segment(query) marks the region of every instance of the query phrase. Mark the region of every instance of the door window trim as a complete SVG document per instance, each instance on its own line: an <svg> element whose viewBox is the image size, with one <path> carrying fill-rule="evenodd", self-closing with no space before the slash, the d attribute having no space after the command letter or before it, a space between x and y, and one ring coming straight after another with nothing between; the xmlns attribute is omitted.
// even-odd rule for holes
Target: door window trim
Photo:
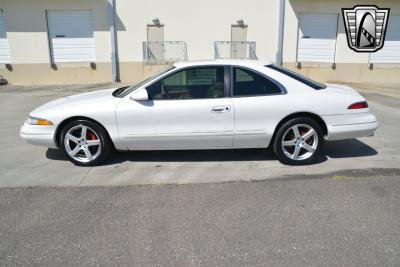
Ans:
<svg viewBox="0 0 400 267"><path fill-rule="evenodd" d="M237 65L231 65L230 74L230 84L231 82L230 89L230 94L231 98L255 97L264 96L270 96L283 95L287 94L287 91L285 87L280 83L276 80L261 72L245 66ZM233 91L234 89L234 77L233 68L245 69L246 70L252 72L265 78L274 84L279 88L281 92L279 93L258 94L252 95L241 95L235 96Z"/></svg>
<svg viewBox="0 0 400 267"><path fill-rule="evenodd" d="M231 79L231 66L227 65L224 65L224 98L230 98L231 96L231 88L232 84Z"/></svg>
<svg viewBox="0 0 400 267"><path fill-rule="evenodd" d="M160 80L165 79L181 71L188 70L188 69L205 68L212 68L223 67L224 69L224 95L223 97L215 98L202 98L180 99L149 99L149 101L174 101L178 100L179 101L200 100L221 99L225 99L230 97L229 93L232 89L228 87L227 80L229 77L227 79L227 74L229 74L229 65L223 64L211 64L207 65L189 66L185 67L172 69L172 70L161 77L158 78L152 81L148 84L142 87L147 91L147 87L149 87L155 84L160 81Z"/></svg>

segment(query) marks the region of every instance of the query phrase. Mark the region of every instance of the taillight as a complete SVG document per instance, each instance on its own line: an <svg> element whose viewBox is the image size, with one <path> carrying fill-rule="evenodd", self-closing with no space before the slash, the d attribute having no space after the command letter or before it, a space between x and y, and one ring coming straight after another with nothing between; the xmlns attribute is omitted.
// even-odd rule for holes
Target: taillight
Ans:
<svg viewBox="0 0 400 267"><path fill-rule="evenodd" d="M368 103L365 101L361 101L363 102L359 102L351 104L348 108L349 109L363 109L368 108Z"/></svg>

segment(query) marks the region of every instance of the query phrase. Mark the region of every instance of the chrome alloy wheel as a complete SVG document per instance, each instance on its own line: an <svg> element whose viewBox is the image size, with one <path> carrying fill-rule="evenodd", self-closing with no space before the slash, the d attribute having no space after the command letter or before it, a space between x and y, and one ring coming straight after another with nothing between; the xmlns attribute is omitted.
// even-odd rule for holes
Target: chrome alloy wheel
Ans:
<svg viewBox="0 0 400 267"><path fill-rule="evenodd" d="M310 126L305 124L296 124L289 128L283 135L281 144L284 154L291 159L299 161L307 159L313 156L318 146L318 135L316 131Z"/></svg>
<svg viewBox="0 0 400 267"><path fill-rule="evenodd" d="M100 154L102 148L100 139L98 134L91 128L87 126L79 124L69 129L65 135L64 140L64 146L66 151L70 157L79 162L86 163L92 161L97 158Z"/></svg>

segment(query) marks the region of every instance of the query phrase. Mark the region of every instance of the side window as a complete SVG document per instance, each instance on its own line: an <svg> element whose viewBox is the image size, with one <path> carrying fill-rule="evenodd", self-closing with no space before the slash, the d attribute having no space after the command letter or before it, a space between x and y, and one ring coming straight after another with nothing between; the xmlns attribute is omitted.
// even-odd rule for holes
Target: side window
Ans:
<svg viewBox="0 0 400 267"><path fill-rule="evenodd" d="M234 83L233 94L235 96L246 96L261 95L265 95L281 93L280 88L274 83L268 79L254 72L250 71L246 69L238 68L233 68L233 85Z"/></svg>
<svg viewBox="0 0 400 267"><path fill-rule="evenodd" d="M219 98L224 97L224 67L201 67L186 69L175 73L147 87L148 94L150 99L160 100L163 99L191 99L214 98Z"/></svg>

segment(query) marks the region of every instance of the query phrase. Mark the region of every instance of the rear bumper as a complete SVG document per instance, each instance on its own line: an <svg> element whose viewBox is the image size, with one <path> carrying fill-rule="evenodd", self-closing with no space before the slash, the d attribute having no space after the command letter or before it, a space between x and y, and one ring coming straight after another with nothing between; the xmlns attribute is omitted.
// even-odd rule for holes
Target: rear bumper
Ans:
<svg viewBox="0 0 400 267"><path fill-rule="evenodd" d="M376 118L373 114L367 112L365 113L352 114L344 115L340 115L324 116L323 118L327 124L328 130L328 134L325 139L330 141L348 139L375 135L374 134L378 127L378 122Z"/></svg>
<svg viewBox="0 0 400 267"><path fill-rule="evenodd" d="M21 138L27 142L34 145L43 146L51 148L57 148L57 146L55 142L55 138L54 138L56 127L55 125L48 126L40 125L42 126L34 125L30 125L26 123L21 127L20 134Z"/></svg>

